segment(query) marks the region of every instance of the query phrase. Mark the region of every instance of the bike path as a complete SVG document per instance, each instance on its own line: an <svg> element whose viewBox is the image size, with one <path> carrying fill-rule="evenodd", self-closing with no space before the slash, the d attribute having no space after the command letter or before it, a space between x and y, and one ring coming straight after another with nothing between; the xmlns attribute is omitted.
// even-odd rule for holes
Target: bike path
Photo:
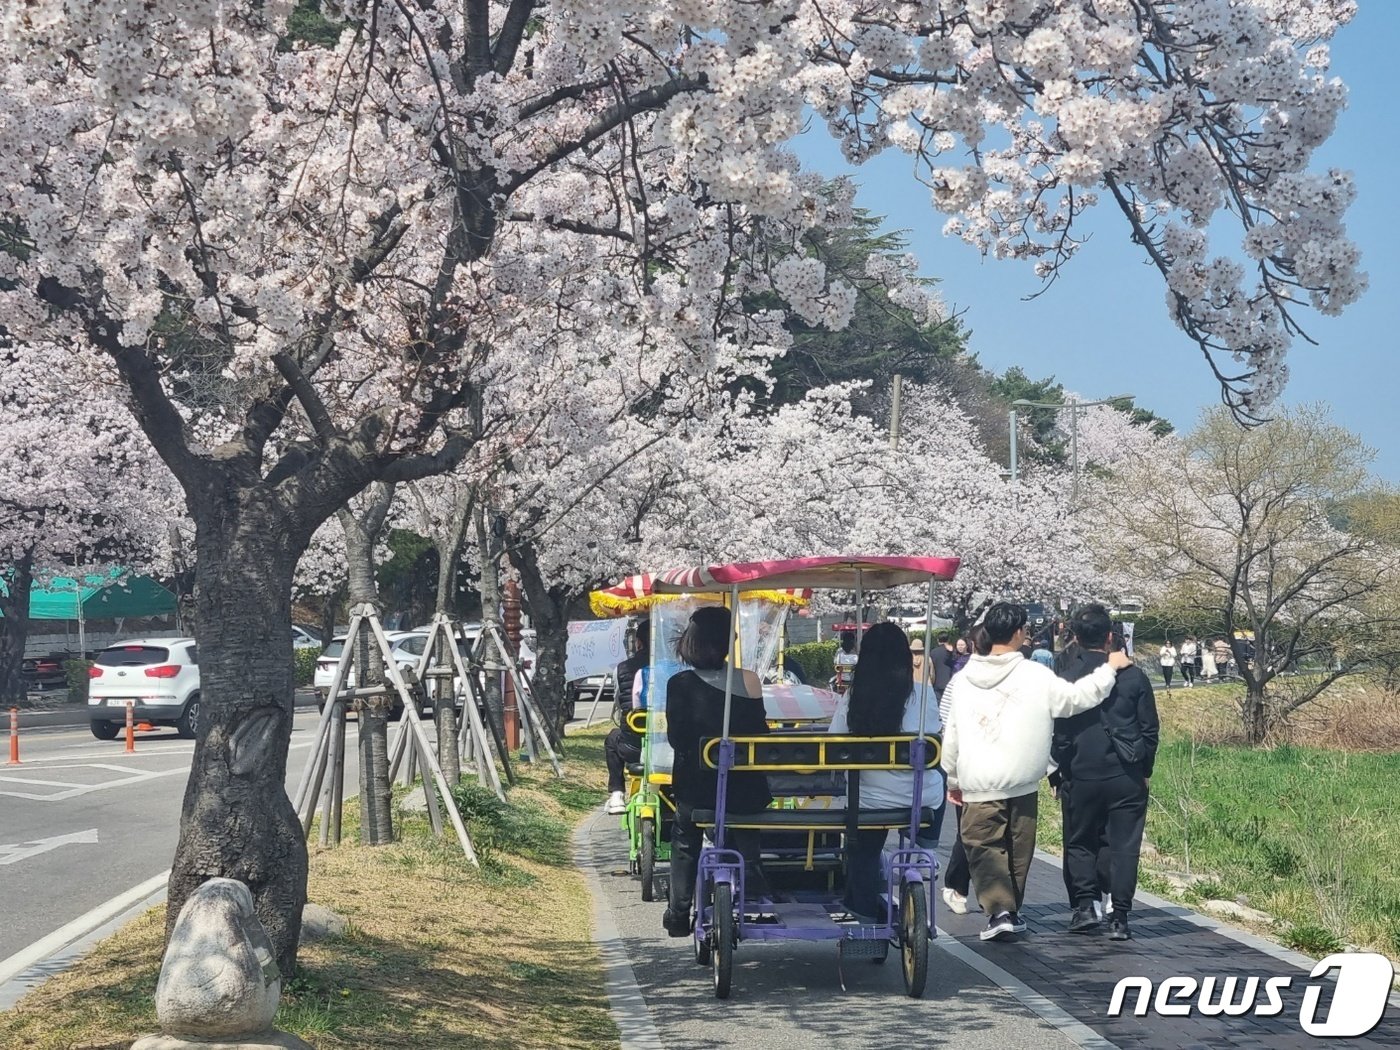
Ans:
<svg viewBox="0 0 1400 1050"><path fill-rule="evenodd" d="M713 998L709 970L694 964L689 939L669 939L660 928L663 903L642 903L639 881L628 873L625 839L618 818L597 813L580 829L580 863L590 867L600 910L615 928L604 954L625 957L655 1039L632 1044L688 1048L910 1045L1011 1048L1084 1046L1100 1050L1222 1050L1261 1048L1341 1047L1360 1050L1400 1046L1400 1010L1393 995L1379 1026L1363 1037L1320 1039L1303 1031L1299 1019L1307 985L1321 987L1316 1020L1327 1018L1334 986L1328 979L1309 979L1310 961L1241 933L1227 936L1222 925L1145 894L1134 905L1131 942L1111 942L1106 934L1070 935L1061 872L1051 858L1035 860L1024 913L1030 930L1009 942L983 942L976 936L986 923L982 914L953 915L938 898L934 914L940 933L931 955L929 985L922 1001L904 997L897 953L883 966L848 961L842 991L834 944L742 944L736 954L732 997L725 1002ZM1232 976L1238 979L1237 1002L1249 977L1258 979L1261 1006L1267 977L1292 978L1281 994L1285 1009L1277 1016L1203 1016L1193 996L1190 1016L1133 1016L1134 992L1120 1017L1106 1016L1115 985L1124 977L1149 978L1153 988L1170 977L1216 978L1216 985Z"/></svg>
<svg viewBox="0 0 1400 1050"><path fill-rule="evenodd" d="M709 968L695 964L690 939L668 938L661 927L662 902L642 903L639 881L628 873L626 842L618 819L600 812L586 820L578 839L579 863L590 869L600 911L613 928L599 941L610 970L624 956L636 991L611 986L616 1015L619 1001L645 1012L640 1025L620 1015L624 1049L656 1046L689 1050L736 1047L770 1050L816 1047L856 1050L875 1046L956 1047L968 1050L1006 1050L1017 1047L1071 1050L1076 1045L980 973L935 948L931 951L929 984L922 1001L905 997L897 952L882 966L858 959L845 962L846 991L841 990L835 944L743 944L735 954L732 996L723 1002L714 998Z"/></svg>

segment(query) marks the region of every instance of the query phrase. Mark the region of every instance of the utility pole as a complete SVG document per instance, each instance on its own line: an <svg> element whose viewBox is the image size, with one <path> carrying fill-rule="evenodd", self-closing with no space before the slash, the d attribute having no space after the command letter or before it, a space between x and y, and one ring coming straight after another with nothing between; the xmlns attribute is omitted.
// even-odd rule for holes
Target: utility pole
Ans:
<svg viewBox="0 0 1400 1050"><path fill-rule="evenodd" d="M890 420L890 448L895 451L898 447L900 433L902 388L902 374L894 373L892 381L892 400Z"/></svg>
<svg viewBox="0 0 1400 1050"><path fill-rule="evenodd" d="M1134 399L1135 395L1120 395L1094 402L1079 402L1072 399L1062 403L1035 402L1025 399L1018 399L1012 402L1011 417L1012 436L1011 441L1011 468L1012 480L1015 481L1018 475L1015 428L1016 418L1016 408L1042 408L1057 411L1067 410L1071 413L1070 435L1071 443L1072 505L1077 504L1079 495L1079 461L1077 445L1077 423L1079 411L1085 408L1101 406Z"/></svg>
<svg viewBox="0 0 1400 1050"><path fill-rule="evenodd" d="M1013 485L1018 481L1017 441L1018 413L1014 406L1009 412L1009 433L1010 451L1009 458L1010 480Z"/></svg>

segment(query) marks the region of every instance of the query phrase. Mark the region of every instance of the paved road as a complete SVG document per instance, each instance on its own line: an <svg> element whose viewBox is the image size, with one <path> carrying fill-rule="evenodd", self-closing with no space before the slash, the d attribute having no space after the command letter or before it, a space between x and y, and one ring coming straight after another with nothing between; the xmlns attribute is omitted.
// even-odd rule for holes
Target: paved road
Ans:
<svg viewBox="0 0 1400 1050"><path fill-rule="evenodd" d="M724 1047L783 1050L805 1046L839 1048L958 1046L967 1050L1021 1048L1055 1050L1076 1045L978 972L936 947L931 953L930 976L924 1000L904 997L898 957L893 953L883 966L855 960L846 964L846 992L841 989L834 945L760 944L742 947L736 955L732 997L721 1004L713 998L709 970L695 965L689 939L669 939L660 928L661 903L642 903L637 884L627 873L626 847L616 818L599 814L587 824L585 859L597 873L602 895L631 963L631 969L661 1046L699 1050Z"/></svg>
<svg viewBox="0 0 1400 1050"><path fill-rule="evenodd" d="M627 965L612 968L636 983L645 1011L637 1011L655 1032L649 1045L675 1048L946 1045L1001 1048L1084 1046L1102 1050L1204 1050L1208 1048L1301 1048L1323 1045L1371 1050L1400 1046L1400 1008L1394 996L1379 1026L1364 1038L1319 1040L1302 1032L1298 1017L1307 985L1322 986L1317 1019L1327 1018L1334 986L1326 980L1309 981L1310 962L1242 935L1143 894L1134 910L1134 940L1123 946L1100 936L1070 936L1060 870L1045 859L1034 863L1025 912L1031 931L1012 944L979 941L984 915L952 916L939 900L935 918L941 932L932 954L930 982L923 1001L905 998L896 955L883 966L847 964L847 991L841 989L832 945L758 944L739 947L731 1000L714 1000L708 970L695 965L688 940L669 940L660 930L661 903L642 904L636 880L627 873L626 848L617 819L599 813L586 823L580 835L581 859L593 872L605 958L625 956ZM1292 978L1278 1017L1132 1016L1113 1018L1105 1016L1114 986L1122 977L1148 977L1156 984L1174 976Z"/></svg>
<svg viewBox="0 0 1400 1050"><path fill-rule="evenodd" d="M96 907L167 869L173 856L194 741L180 740L172 728L138 734L135 755L125 755L123 741L100 742L85 728L30 731L22 737L21 767L0 766L0 961L7 958ZM314 707L296 711L289 763L289 790L294 789L310 748L317 717ZM347 751L347 791L355 784L354 725L350 726Z"/></svg>

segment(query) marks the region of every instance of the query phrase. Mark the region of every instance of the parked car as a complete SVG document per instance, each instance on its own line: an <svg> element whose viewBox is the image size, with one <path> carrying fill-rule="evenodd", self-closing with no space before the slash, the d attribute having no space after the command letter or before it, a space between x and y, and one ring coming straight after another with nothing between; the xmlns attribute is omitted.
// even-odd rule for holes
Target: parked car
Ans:
<svg viewBox="0 0 1400 1050"><path fill-rule="evenodd" d="M309 628L296 624L292 624L292 644L294 649L321 648L323 644L323 639L319 633Z"/></svg>
<svg viewBox="0 0 1400 1050"><path fill-rule="evenodd" d="M48 687L62 687L66 685L66 674L63 666L64 662L74 658L73 654L65 652L51 652L45 655L22 659L21 672L26 689L40 691Z"/></svg>
<svg viewBox="0 0 1400 1050"><path fill-rule="evenodd" d="M191 638L157 638L118 643L97 653L89 673L89 717L92 734L100 740L115 740L125 722L128 702L132 705L135 721L176 727L182 737L193 738L198 730L200 678L195 640Z"/></svg>
<svg viewBox="0 0 1400 1050"><path fill-rule="evenodd" d="M398 667L409 679L408 683L417 700L417 708L421 714L430 709L426 691L416 678L416 669L429 637L427 631L386 631L385 634ZM318 657L313 678L313 688L317 691L317 710L323 710L331 687L336 668L343 653L346 637L341 635L330 642ZM397 720L402 714L402 703L396 700L391 712L391 718ZM345 688L355 688L356 672L352 665ZM460 695L462 690L460 682L454 681L454 695Z"/></svg>

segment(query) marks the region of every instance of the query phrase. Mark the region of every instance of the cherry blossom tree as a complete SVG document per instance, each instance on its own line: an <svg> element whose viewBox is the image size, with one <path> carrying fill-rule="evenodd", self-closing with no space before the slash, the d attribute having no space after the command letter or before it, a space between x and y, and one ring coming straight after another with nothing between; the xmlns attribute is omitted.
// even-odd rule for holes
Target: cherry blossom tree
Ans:
<svg viewBox="0 0 1400 1050"><path fill-rule="evenodd" d="M1167 282L1170 313L1206 353L1240 412L1262 412L1281 388L1299 300L1336 312L1365 285L1341 220L1353 189L1345 173L1305 171L1346 96L1326 75L1326 40L1354 7L1339 0L1101 0L977 0L899 4L857 0L665 2L474 0L455 5L349 0L324 5L347 20L335 47L284 47L290 0L32 0L0 10L0 219L0 305L16 339L73 347L79 370L102 358L117 368L139 423L183 489L197 531L196 610L207 704L170 887L172 917L191 888L213 873L247 881L287 972L294 966L306 850L282 786L290 725L289 596L294 566L318 525L372 481L406 481L448 468L471 446L471 429L454 421L487 383L486 358L540 348L494 342L513 314L541 310L570 270L612 250L630 255L635 308L619 308L614 294L593 300L601 332L665 333L682 350L680 373L701 374L742 361L765 336L730 323L721 305L743 280L726 222L736 212L819 223L824 203L784 147L814 105L854 161L891 146L909 151L952 231L990 255L1037 259L1048 276L1074 253L1076 217L1105 193ZM850 288L812 259L793 260L773 282L799 316L837 323L850 312ZM1240 258L1210 255L1205 231L1214 219L1241 227ZM672 262L656 261L674 235Z"/></svg>
<svg viewBox="0 0 1400 1050"><path fill-rule="evenodd" d="M20 346L0 341L0 533L0 569L4 570L0 605L0 700L21 699L25 690L20 672L28 632L31 587L53 575L80 574L119 561L140 568L168 558L167 523L177 508L178 496L172 478L134 428L129 412L101 384L77 389L62 382L64 352L54 345Z"/></svg>

